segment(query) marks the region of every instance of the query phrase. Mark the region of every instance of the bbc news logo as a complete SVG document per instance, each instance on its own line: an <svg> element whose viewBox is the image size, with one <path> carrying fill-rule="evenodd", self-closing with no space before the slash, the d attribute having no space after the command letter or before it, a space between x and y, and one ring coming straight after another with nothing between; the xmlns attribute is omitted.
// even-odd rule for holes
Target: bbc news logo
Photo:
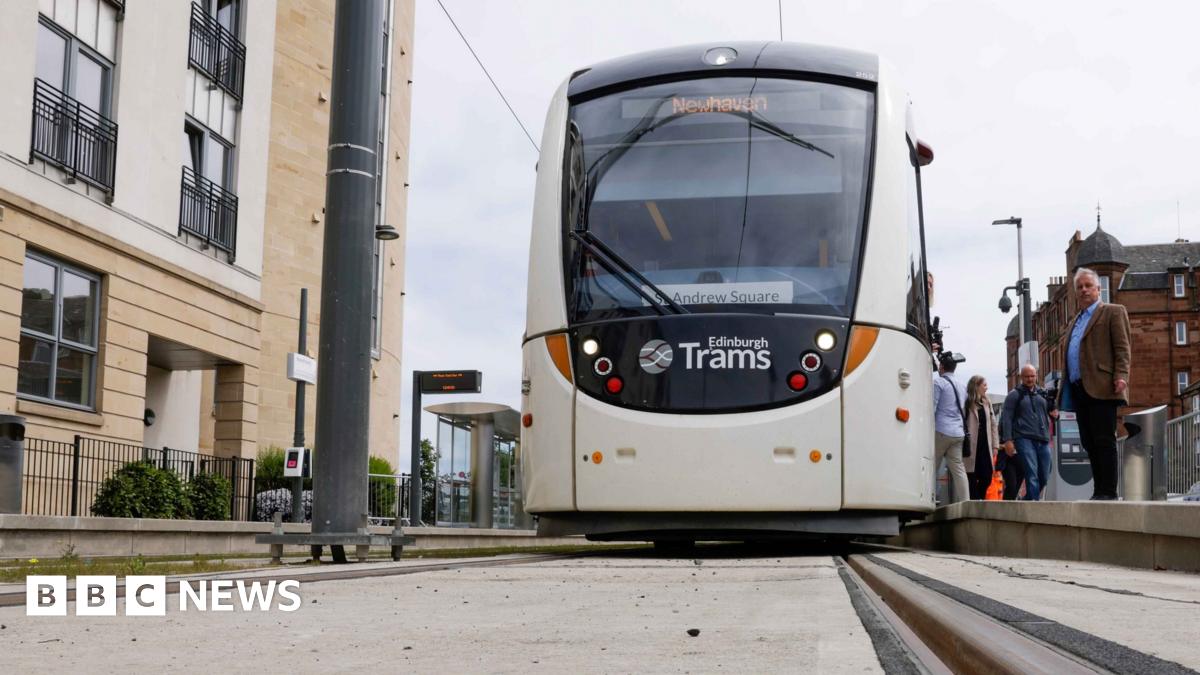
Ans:
<svg viewBox="0 0 1200 675"><path fill-rule="evenodd" d="M26 584L26 612L28 616L67 616L69 600L75 601L75 616L116 616L120 598L125 600L124 616L165 616L168 606L167 580L165 576L126 575L123 595L118 594L117 577L101 575L81 575L76 577L73 595L68 596L68 580L66 576L47 576L29 575ZM180 580L177 611L233 611L237 605L244 611L295 611L303 604L298 593L300 584L299 580L267 581L201 580L193 582Z"/></svg>

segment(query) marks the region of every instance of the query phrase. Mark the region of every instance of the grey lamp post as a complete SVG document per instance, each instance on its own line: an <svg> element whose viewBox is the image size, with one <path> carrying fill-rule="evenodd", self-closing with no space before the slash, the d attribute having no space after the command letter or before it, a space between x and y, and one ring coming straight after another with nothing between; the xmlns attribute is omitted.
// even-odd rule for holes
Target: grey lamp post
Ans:
<svg viewBox="0 0 1200 675"><path fill-rule="evenodd" d="M1018 256L1018 279L1017 286L1005 288L1000 303L1000 310L1006 314L1012 303L1007 299L1007 291L1013 289L1019 294L1021 306L1019 310L1019 332L1021 345L1029 342L1032 338L1032 331L1030 291L1030 281L1024 277L1023 269L1022 236L1021 238L1022 222L1021 217L1010 217L1006 219L994 220L992 225L1015 225L1017 234Z"/></svg>

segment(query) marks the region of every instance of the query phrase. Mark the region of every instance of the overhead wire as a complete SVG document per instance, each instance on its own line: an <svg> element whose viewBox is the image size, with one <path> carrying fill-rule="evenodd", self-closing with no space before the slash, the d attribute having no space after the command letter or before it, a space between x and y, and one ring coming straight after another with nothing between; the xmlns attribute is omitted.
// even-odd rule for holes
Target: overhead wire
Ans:
<svg viewBox="0 0 1200 675"><path fill-rule="evenodd" d="M483 71L489 81L508 109L514 119L531 144L534 148L536 152L540 153L540 149L499 87L463 33L454 20L441 0L436 0L449 21L464 43L469 51Z"/></svg>

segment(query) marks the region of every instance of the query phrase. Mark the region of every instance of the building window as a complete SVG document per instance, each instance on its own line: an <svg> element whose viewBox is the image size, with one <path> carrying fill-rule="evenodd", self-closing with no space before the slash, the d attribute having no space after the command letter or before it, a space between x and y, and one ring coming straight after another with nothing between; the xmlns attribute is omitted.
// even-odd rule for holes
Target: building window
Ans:
<svg viewBox="0 0 1200 675"><path fill-rule="evenodd" d="M1189 381L1189 375L1188 371L1179 371L1177 374L1177 393L1180 394L1188 387Z"/></svg>
<svg viewBox="0 0 1200 675"><path fill-rule="evenodd" d="M243 95L246 47L238 38L240 31L240 0L200 0L192 5L189 48L189 65L209 78L218 87L239 101Z"/></svg>
<svg viewBox="0 0 1200 675"><path fill-rule="evenodd" d="M21 396L80 408L94 409L99 316L99 277L41 254L28 253L25 258L18 369L18 392Z"/></svg>
<svg viewBox="0 0 1200 675"><path fill-rule="evenodd" d="M1185 296L1185 276L1182 274L1174 274L1173 277L1174 297L1181 298Z"/></svg>
<svg viewBox="0 0 1200 675"><path fill-rule="evenodd" d="M238 200L231 188L234 182L233 171L233 146L206 127L190 119L185 120L183 138L183 175L181 187L180 232L201 238L204 246L213 246L228 253L231 263L236 252L236 228Z"/></svg>
<svg viewBox="0 0 1200 675"><path fill-rule="evenodd" d="M1100 288L1100 300L1105 303L1110 303L1110 278L1107 276L1099 276Z"/></svg>
<svg viewBox="0 0 1200 675"><path fill-rule="evenodd" d="M1175 324L1175 345L1187 345L1187 325L1185 321L1177 321Z"/></svg>
<svg viewBox="0 0 1200 675"><path fill-rule="evenodd" d="M67 171L71 179L80 178L109 192L113 189L117 132L117 125L110 118L113 63L74 35L43 16L39 21L37 38L31 155L57 165Z"/></svg>

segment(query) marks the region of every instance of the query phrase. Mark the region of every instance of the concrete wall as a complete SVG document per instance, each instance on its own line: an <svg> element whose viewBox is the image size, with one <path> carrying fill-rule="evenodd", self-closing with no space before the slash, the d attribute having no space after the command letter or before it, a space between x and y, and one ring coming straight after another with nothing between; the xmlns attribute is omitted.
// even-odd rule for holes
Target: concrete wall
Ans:
<svg viewBox="0 0 1200 675"><path fill-rule="evenodd" d="M906 525L900 536L888 541L895 545L975 555L1090 561L1132 567L1200 572L1200 505L1185 503L1147 502L1021 502L971 501L957 503L939 509L925 521Z"/></svg>
<svg viewBox="0 0 1200 675"><path fill-rule="evenodd" d="M78 556L190 555L257 554L267 557L268 545L254 543L255 535L271 533L271 523L100 518L78 518L0 515L0 559L37 557L49 560L61 556L70 546ZM404 534L415 537L415 543L405 548L412 550L509 547L579 546L592 543L580 537L538 537L533 530L489 530L458 528L405 528ZM288 524L283 525L286 533L306 533L311 530L309 524ZM288 552L308 554L308 546L289 547ZM373 534L391 534L390 527L372 527Z"/></svg>
<svg viewBox="0 0 1200 675"><path fill-rule="evenodd" d="M147 366L145 407L155 412L156 418L153 424L145 428L143 443L148 447L156 448L167 447L191 451L199 448L200 421L195 412L200 408L202 377L205 371L173 371Z"/></svg>

